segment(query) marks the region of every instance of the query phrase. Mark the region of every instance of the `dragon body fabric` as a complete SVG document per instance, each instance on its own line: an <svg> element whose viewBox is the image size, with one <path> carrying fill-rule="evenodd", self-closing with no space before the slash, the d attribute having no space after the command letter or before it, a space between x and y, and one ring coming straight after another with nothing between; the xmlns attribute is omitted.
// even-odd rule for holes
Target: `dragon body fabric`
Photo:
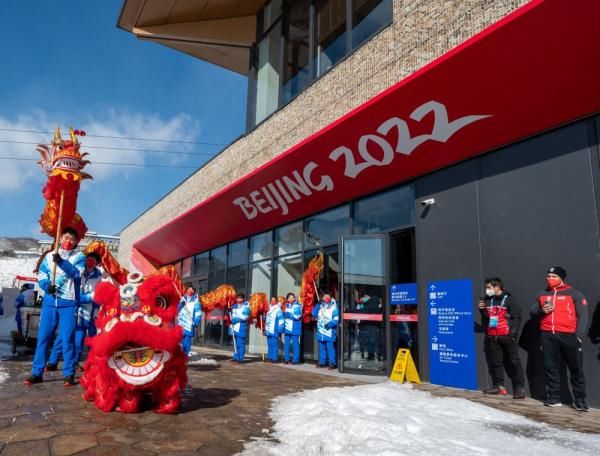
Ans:
<svg viewBox="0 0 600 456"><path fill-rule="evenodd" d="M187 385L186 357L181 348L182 328L177 324L178 304L181 296L175 281L162 270L144 278L139 273L129 273L127 283L118 287L109 282L101 282L95 290L94 299L101 306L96 322L98 333L95 337L88 339L90 350L81 383L85 390L84 399L94 402L97 407L106 412L114 410L131 413L139 411L147 405L158 413L175 413L181 404L180 392Z"/></svg>
<svg viewBox="0 0 600 456"><path fill-rule="evenodd" d="M77 199L81 181L92 177L82 170L90 161L83 159L88 153L80 153L80 144L77 136L84 136L86 132L70 129L70 140L63 140L59 128L57 128L50 146L38 144L37 149L42 158L38 162L49 178L43 189L43 196L46 201L45 207L40 219L41 231L53 238L57 236L57 231L65 227L73 227L77 233L78 241L83 238L87 230L86 225L80 215L76 213ZM62 215L62 226L58 227L61 196L63 194Z"/></svg>
<svg viewBox="0 0 600 456"><path fill-rule="evenodd" d="M323 252L319 252L309 263L309 264L302 276L301 289L299 299L303 306L303 320L305 324L311 321L313 308L315 303L315 296L317 291L316 284L323 269L324 265L324 257Z"/></svg>

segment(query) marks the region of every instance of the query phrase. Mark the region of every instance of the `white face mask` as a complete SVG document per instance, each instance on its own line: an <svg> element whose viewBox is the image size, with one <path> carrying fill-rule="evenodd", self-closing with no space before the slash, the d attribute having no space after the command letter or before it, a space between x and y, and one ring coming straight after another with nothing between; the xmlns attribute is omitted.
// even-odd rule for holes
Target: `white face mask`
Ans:
<svg viewBox="0 0 600 456"><path fill-rule="evenodd" d="M496 294L494 289L487 288L486 291L486 295L489 297L495 296Z"/></svg>

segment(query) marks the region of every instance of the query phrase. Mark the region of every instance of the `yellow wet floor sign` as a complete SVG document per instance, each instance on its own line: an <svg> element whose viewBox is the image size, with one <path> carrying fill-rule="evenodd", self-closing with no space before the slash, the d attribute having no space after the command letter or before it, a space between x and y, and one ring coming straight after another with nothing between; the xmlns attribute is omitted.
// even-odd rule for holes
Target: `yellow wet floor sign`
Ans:
<svg viewBox="0 0 600 456"><path fill-rule="evenodd" d="M409 349L399 349L396 358L390 378L390 380L395 381L403 384L405 380L413 383L420 384L421 382L413 359Z"/></svg>

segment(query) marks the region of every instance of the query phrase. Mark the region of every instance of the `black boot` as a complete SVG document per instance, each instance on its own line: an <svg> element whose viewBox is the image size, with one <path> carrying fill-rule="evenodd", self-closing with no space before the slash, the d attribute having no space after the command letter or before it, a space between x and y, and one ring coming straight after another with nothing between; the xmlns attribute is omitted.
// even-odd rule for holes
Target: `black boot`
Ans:
<svg viewBox="0 0 600 456"><path fill-rule="evenodd" d="M43 382L43 377L40 376L30 375L24 382L25 385L29 385L30 386L35 384L39 384Z"/></svg>

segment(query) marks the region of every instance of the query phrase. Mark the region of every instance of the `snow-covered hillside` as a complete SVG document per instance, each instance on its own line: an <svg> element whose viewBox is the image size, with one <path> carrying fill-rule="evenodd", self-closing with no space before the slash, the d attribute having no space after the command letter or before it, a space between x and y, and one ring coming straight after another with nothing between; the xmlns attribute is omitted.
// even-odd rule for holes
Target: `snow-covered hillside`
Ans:
<svg viewBox="0 0 600 456"><path fill-rule="evenodd" d="M17 275L33 276L32 272L36 265L39 256L36 252L38 251L39 245L37 240L30 238L10 238L0 237L0 288L12 286L14 277Z"/></svg>
<svg viewBox="0 0 600 456"><path fill-rule="evenodd" d="M0 287L11 287L14 278L17 274L29 276L35 275L32 272L36 265L37 258L20 258L0 257Z"/></svg>

